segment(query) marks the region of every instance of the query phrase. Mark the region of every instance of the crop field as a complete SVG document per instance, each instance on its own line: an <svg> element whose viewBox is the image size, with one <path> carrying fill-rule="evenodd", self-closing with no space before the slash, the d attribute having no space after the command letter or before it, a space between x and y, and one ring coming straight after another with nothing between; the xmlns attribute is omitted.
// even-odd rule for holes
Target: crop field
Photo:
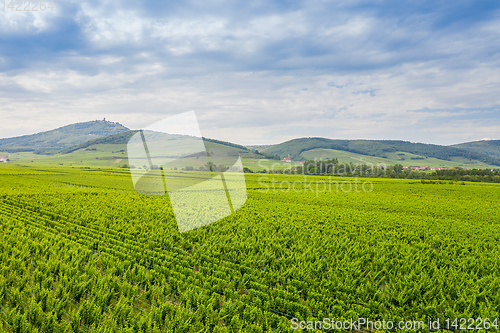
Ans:
<svg viewBox="0 0 500 333"><path fill-rule="evenodd" d="M492 323L490 331L497 331L500 306L500 185L480 183L424 183L414 180L323 177L318 176L246 174L248 201L236 213L210 225L180 234L167 196L144 196L135 192L127 169L72 168L64 166L4 165L0 166L0 327L7 332L281 332L294 332L291 321L322 321L324 317L337 321L361 318L390 321L439 320L443 331L447 319L478 318Z"/></svg>
<svg viewBox="0 0 500 333"><path fill-rule="evenodd" d="M78 150L69 154L64 154L42 155L29 152L24 152L12 153L0 151L0 156L8 156L13 163L20 164L38 166L42 165L46 167L72 167L79 168L84 167L111 168L122 167L128 164L127 154L125 153L126 145L108 145L102 144ZM291 166L298 166L302 164L291 162L293 163L282 162L278 160L263 159L262 156L257 156L251 152L243 152L242 155L243 164L253 172L260 172L264 170L273 170L277 171L285 169Z"/></svg>

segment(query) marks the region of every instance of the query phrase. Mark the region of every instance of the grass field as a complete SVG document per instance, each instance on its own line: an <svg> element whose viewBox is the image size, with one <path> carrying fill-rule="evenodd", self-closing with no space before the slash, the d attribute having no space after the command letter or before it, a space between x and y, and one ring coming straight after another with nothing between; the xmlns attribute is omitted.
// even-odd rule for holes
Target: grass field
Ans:
<svg viewBox="0 0 500 333"><path fill-rule="evenodd" d="M123 147L116 145L99 145L99 147L91 147L74 152L70 154L61 154L45 155L35 154L31 152L26 152L12 153L0 152L0 155L4 156L8 156L12 163L31 164L35 165L70 166L84 166L107 167L117 167L126 163L127 154Z"/></svg>
<svg viewBox="0 0 500 333"><path fill-rule="evenodd" d="M41 155L30 152L22 152L16 153L0 152L0 156L8 156L12 164L26 164L52 166L87 167L107 167L116 168L128 165L126 145L122 144L98 144L86 148L80 149L68 154ZM243 165L254 172L265 170L282 170L298 163L287 163L276 160L265 159L251 151L242 151L241 154Z"/></svg>
<svg viewBox="0 0 500 333"><path fill-rule="evenodd" d="M121 167L128 165L127 154L127 148L125 144L98 144L77 150L68 154L41 155L28 152L12 153L0 152L0 156L8 156L13 163L54 166L97 167ZM449 161L441 160L434 158L427 158L406 152L388 152L386 158L358 154L339 150L318 148L306 151L300 154L305 159L325 159L336 158L341 162L358 164L389 165L400 164L404 166L450 167L498 169L498 166L490 165L481 162L468 160L460 157L454 157ZM265 159L251 151L240 150L243 165L255 173L264 170L280 170L301 165L297 163L287 163L276 160ZM224 147L217 144L211 143L208 144L217 147Z"/></svg>
<svg viewBox="0 0 500 333"><path fill-rule="evenodd" d="M168 197L140 195L134 191L127 169L111 168L0 164L0 326L7 332L45 332L122 330L128 332L290 332L292 318L312 321L327 318L338 320L365 318L388 321L440 319L441 327L447 318L498 318L500 310L500 187L494 184L470 183L425 184L410 180L247 174L248 201L236 213L213 224L185 233L179 233Z"/></svg>

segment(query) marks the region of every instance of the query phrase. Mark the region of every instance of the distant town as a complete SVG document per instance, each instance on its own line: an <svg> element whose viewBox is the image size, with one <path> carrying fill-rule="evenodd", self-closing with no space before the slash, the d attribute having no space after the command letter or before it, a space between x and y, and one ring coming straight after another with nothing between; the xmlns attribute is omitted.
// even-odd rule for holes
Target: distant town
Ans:
<svg viewBox="0 0 500 333"><path fill-rule="evenodd" d="M403 170L407 170L409 169L411 170L424 171L430 170L434 171L439 170L444 170L448 168L444 167L430 167L430 168L426 166L413 166L407 167L409 166L403 166Z"/></svg>
<svg viewBox="0 0 500 333"><path fill-rule="evenodd" d="M403 170L424 171L431 171L446 170L450 168L445 167L437 167L417 166L403 166L402 168ZM280 160L283 162L292 163L299 163L303 165L304 161L292 161L289 153L288 156ZM474 168L462 168L460 169L467 170L486 170L495 171L494 169Z"/></svg>
<svg viewBox="0 0 500 333"><path fill-rule="evenodd" d="M403 166L402 170L408 170L408 169L412 170L423 171L429 171L446 170L451 168L443 167L436 167L418 166ZM474 168L475 169L469 168L462 168L460 169L467 170L486 170L495 171L494 169ZM452 167L455 168L457 167Z"/></svg>

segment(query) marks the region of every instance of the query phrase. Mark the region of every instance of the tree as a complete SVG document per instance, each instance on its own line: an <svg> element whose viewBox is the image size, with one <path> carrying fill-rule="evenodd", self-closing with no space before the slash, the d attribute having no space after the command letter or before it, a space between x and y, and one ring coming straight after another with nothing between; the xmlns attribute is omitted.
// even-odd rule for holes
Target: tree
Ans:
<svg viewBox="0 0 500 333"><path fill-rule="evenodd" d="M393 169L396 174L400 174L401 173L403 169L403 165L401 164L395 164L393 167Z"/></svg>

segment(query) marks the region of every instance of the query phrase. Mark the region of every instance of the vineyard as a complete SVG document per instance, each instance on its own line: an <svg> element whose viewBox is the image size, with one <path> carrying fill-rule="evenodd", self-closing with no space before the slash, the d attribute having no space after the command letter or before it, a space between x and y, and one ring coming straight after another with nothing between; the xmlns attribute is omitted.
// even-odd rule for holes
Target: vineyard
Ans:
<svg viewBox="0 0 500 333"><path fill-rule="evenodd" d="M500 311L500 185L491 183L458 183L426 184L418 180L372 178L373 191L326 191L318 194L307 190L303 176L247 174L248 201L235 214L208 226L180 234L167 196L144 196L135 192L128 171L120 169L83 169L5 165L0 168L0 327L7 332L206 332L293 332L290 319L308 320L364 318L398 321L456 318L499 318ZM300 184L292 191L280 190L280 181ZM308 182L327 181L328 177L308 176ZM337 178L343 181L361 181L354 178Z"/></svg>

